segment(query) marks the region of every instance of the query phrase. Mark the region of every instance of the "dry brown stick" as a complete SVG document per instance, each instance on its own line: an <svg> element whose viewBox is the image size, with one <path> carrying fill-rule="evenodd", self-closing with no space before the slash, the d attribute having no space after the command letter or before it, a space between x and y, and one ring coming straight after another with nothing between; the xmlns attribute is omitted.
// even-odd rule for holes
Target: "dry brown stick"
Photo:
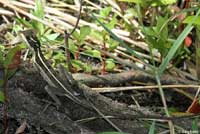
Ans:
<svg viewBox="0 0 200 134"><path fill-rule="evenodd" d="M94 90L100 93L111 92L127 91L130 90L144 90L151 89L155 89L160 88L156 85L150 85L148 86L136 86L120 87L110 87L96 88L92 88L92 90ZM200 85L163 85L160 87L165 88L180 88L188 90L186 89L188 88L194 88L195 90L199 90L198 89L200 86Z"/></svg>
<svg viewBox="0 0 200 134"><path fill-rule="evenodd" d="M8 7L26 16L31 19L35 20L44 24L48 26L57 32L62 33L64 32L59 29L55 27L55 26L50 23L48 23L48 22L41 19L31 14L26 12L26 11L19 8L13 5L10 1L6 0L4 1L0 1L0 3L4 4L3 5Z"/></svg>
<svg viewBox="0 0 200 134"><path fill-rule="evenodd" d="M140 71L135 70L133 71L128 71L120 73L112 74L108 74L101 76L103 75L97 75L81 74L73 74L74 79L75 79L84 83L89 86L93 87L98 85L107 86L116 86L120 84L128 83L133 81L137 81L144 82L144 83L151 82L155 83L155 78L152 76L144 73ZM164 74L161 79L162 84L177 84L194 85L198 85L198 82L194 81L192 81L185 79L179 78L165 74Z"/></svg>
<svg viewBox="0 0 200 134"><path fill-rule="evenodd" d="M76 24L75 25L71 32L68 33L67 30L65 30L64 35L64 43L65 45L66 59L69 71L70 72L72 72L72 66L70 53L69 48L69 38L75 31L78 27L79 22L80 20L82 8L82 0L80 0L80 4L79 13Z"/></svg>

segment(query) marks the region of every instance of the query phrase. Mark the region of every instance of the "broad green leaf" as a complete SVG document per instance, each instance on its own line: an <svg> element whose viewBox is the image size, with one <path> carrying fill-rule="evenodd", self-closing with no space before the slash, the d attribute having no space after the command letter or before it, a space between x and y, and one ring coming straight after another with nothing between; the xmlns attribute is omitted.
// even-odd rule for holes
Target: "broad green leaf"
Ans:
<svg viewBox="0 0 200 134"><path fill-rule="evenodd" d="M100 16L103 17L108 17L110 13L110 11L113 9L110 7L106 7L100 10Z"/></svg>
<svg viewBox="0 0 200 134"><path fill-rule="evenodd" d="M101 60L102 59L101 54L101 52L97 50L85 50L84 52L85 54L95 58L97 58Z"/></svg>
<svg viewBox="0 0 200 134"><path fill-rule="evenodd" d="M131 19L133 17L138 17L138 13L137 13L136 9L132 8L130 8L126 10L125 13L124 17L128 19Z"/></svg>
<svg viewBox="0 0 200 134"><path fill-rule="evenodd" d="M75 30L72 34L72 35L76 40L80 41L80 34L76 31Z"/></svg>
<svg viewBox="0 0 200 134"><path fill-rule="evenodd" d="M102 33L96 30L92 30L90 36L98 40L103 41L103 37Z"/></svg>
<svg viewBox="0 0 200 134"><path fill-rule="evenodd" d="M142 32L144 32L146 36L147 35L154 37L157 37L157 33L155 32L155 28L149 27L144 27L143 29L142 27Z"/></svg>
<svg viewBox="0 0 200 134"><path fill-rule="evenodd" d="M77 52L78 48L71 39L70 41L69 39L69 49L72 54L75 54Z"/></svg>
<svg viewBox="0 0 200 134"><path fill-rule="evenodd" d="M84 70L86 72L91 72L92 70L92 68L89 64L85 63L81 62L83 61L77 60L71 60L72 66L76 68L78 72L79 71Z"/></svg>
<svg viewBox="0 0 200 134"><path fill-rule="evenodd" d="M195 16L190 16L186 17L186 19L182 22L185 23L189 23L193 20ZM197 18L196 16L195 22L194 20L193 24L200 25L200 16L199 16Z"/></svg>
<svg viewBox="0 0 200 134"><path fill-rule="evenodd" d="M115 49L119 46L119 42L116 41L112 39L110 39L109 42L109 51L111 51Z"/></svg>
<svg viewBox="0 0 200 134"><path fill-rule="evenodd" d="M163 17L159 16L157 21L156 30L157 34L159 37L160 38L164 39L162 40L167 40L168 34L168 25L167 24L165 25L164 26L163 28L163 24L166 24L165 23L168 19L167 15L166 17Z"/></svg>
<svg viewBox="0 0 200 134"><path fill-rule="evenodd" d="M79 37L82 42L86 37L86 36L90 34L91 30L92 29L88 26L84 26L80 28L80 37Z"/></svg>
<svg viewBox="0 0 200 134"><path fill-rule="evenodd" d="M155 134L155 122L154 120L149 130L148 134Z"/></svg>
<svg viewBox="0 0 200 134"><path fill-rule="evenodd" d="M45 33L45 37L49 40L47 41L52 41L56 40L56 38L61 34L59 33L55 33L51 34L47 34L47 36Z"/></svg>
<svg viewBox="0 0 200 134"><path fill-rule="evenodd" d="M107 61L106 59L106 69L107 71L111 71L115 68L115 64L112 59L108 59Z"/></svg>
<svg viewBox="0 0 200 134"><path fill-rule="evenodd" d="M83 68L85 72L89 73L92 72L92 66L90 64L84 63L84 68Z"/></svg>
<svg viewBox="0 0 200 134"><path fill-rule="evenodd" d="M13 59L16 53L17 52L27 47L23 44L19 44L21 45L18 45L13 48L9 50L5 58L5 62L3 63L5 68L7 68L9 64L11 64L13 61Z"/></svg>
<svg viewBox="0 0 200 134"><path fill-rule="evenodd" d="M5 98L3 92L0 91L0 102L4 102Z"/></svg>
<svg viewBox="0 0 200 134"><path fill-rule="evenodd" d="M71 60L72 66L76 68L78 72L79 71L82 70L83 66L83 63L79 60Z"/></svg>
<svg viewBox="0 0 200 134"><path fill-rule="evenodd" d="M116 16L115 14L112 18L112 20L107 24L106 25L109 29L113 29L117 23L118 19L117 21Z"/></svg>

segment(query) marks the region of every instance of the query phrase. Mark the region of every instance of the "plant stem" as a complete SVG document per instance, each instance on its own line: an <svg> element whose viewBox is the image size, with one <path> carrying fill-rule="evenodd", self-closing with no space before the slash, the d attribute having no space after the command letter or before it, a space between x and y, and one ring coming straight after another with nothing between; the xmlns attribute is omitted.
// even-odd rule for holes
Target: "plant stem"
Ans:
<svg viewBox="0 0 200 134"><path fill-rule="evenodd" d="M68 40L70 35L66 32L68 31L65 31L64 38L65 50L66 54L65 52L66 56L66 60L68 67L68 71L71 72L72 72L72 68L71 59L69 48L69 44Z"/></svg>
<svg viewBox="0 0 200 134"><path fill-rule="evenodd" d="M106 71L106 61L105 63L106 58L105 60L106 56L103 52L102 58L103 56L102 61L102 69L101 74L104 75ZM106 51L106 42L104 40L103 46L102 50L103 48L103 51Z"/></svg>
<svg viewBox="0 0 200 134"><path fill-rule="evenodd" d="M170 117L170 114L169 114L167 105L165 97L164 92L162 88L159 75L157 71L155 71L155 75L159 90L162 101L164 108L165 113L167 117ZM172 121L168 121L170 132L170 134L174 134L175 133L174 130L174 126Z"/></svg>

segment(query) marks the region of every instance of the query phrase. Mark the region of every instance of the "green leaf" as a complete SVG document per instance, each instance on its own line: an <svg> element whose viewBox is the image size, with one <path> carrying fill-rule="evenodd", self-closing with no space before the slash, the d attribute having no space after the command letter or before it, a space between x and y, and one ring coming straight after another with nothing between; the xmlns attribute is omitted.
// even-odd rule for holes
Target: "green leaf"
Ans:
<svg viewBox="0 0 200 134"><path fill-rule="evenodd" d="M97 50L85 50L84 52L85 54L95 58L97 58L101 60L102 59L101 54L101 52Z"/></svg>
<svg viewBox="0 0 200 134"><path fill-rule="evenodd" d="M17 52L27 47L23 44L19 44L21 45L18 45L13 48L9 50L5 58L5 60L3 64L6 69L10 63L11 64L13 61L13 59L16 53Z"/></svg>
<svg viewBox="0 0 200 134"><path fill-rule="evenodd" d="M42 19L43 19L45 14L44 11L44 7L42 1L43 0L35 0L36 3L34 11L34 15Z"/></svg>
<svg viewBox="0 0 200 134"><path fill-rule="evenodd" d="M155 32L155 28L149 27L145 27L141 29L144 34L145 32L145 35L148 35L153 37L157 37L157 33Z"/></svg>
<svg viewBox="0 0 200 134"><path fill-rule="evenodd" d="M109 42L109 51L113 51L115 49L119 46L119 42L116 41L112 39L110 39Z"/></svg>
<svg viewBox="0 0 200 134"><path fill-rule="evenodd" d="M115 14L112 18L112 20L107 24L106 25L109 29L113 29L117 23L118 19L117 21L116 16Z"/></svg>
<svg viewBox="0 0 200 134"><path fill-rule="evenodd" d="M90 36L98 40L103 41L103 37L102 33L96 30L92 30Z"/></svg>
<svg viewBox="0 0 200 134"><path fill-rule="evenodd" d="M84 71L88 73L92 72L92 66L90 64L84 63Z"/></svg>
<svg viewBox="0 0 200 134"><path fill-rule="evenodd" d="M82 61L78 60L71 60L73 67L75 67L78 71L83 70L84 63Z"/></svg>
<svg viewBox="0 0 200 134"><path fill-rule="evenodd" d="M186 18L183 22L183 23L187 23L187 24L191 22L194 18L196 16L190 16L186 17ZM193 24L200 25L200 16L199 16L197 17L196 18L196 19L193 23Z"/></svg>
<svg viewBox="0 0 200 134"><path fill-rule="evenodd" d="M133 17L138 17L137 11L133 8L130 8L126 10L125 13L124 17L128 19L131 19Z"/></svg>
<svg viewBox="0 0 200 134"><path fill-rule="evenodd" d="M5 98L3 92L0 91L0 102L4 102Z"/></svg>
<svg viewBox="0 0 200 134"><path fill-rule="evenodd" d="M80 41L80 34L76 31L75 30L72 34L73 37L78 41Z"/></svg>
<svg viewBox="0 0 200 134"><path fill-rule="evenodd" d="M44 11L44 7L42 1L43 0L36 0L36 3L35 8L33 13L32 11L32 14L41 19L44 19L45 12ZM45 31L45 25L42 23L35 20L32 20L31 23L33 27L34 28L38 31L40 35L43 35Z"/></svg>
<svg viewBox="0 0 200 134"><path fill-rule="evenodd" d="M47 36L45 33L45 37L49 40L47 41L52 41L56 40L56 38L61 34L59 33L55 33L51 34L47 34Z"/></svg>
<svg viewBox="0 0 200 134"><path fill-rule="evenodd" d="M155 134L155 122L154 120L149 130L148 134Z"/></svg>
<svg viewBox="0 0 200 134"><path fill-rule="evenodd" d="M72 54L75 54L77 52L78 48L71 39L70 41L69 39L69 49Z"/></svg>
<svg viewBox="0 0 200 134"><path fill-rule="evenodd" d="M100 16L103 17L108 17L112 9L112 7L106 7L100 10Z"/></svg>
<svg viewBox="0 0 200 134"><path fill-rule="evenodd" d="M80 37L79 37L82 42L86 37L86 36L90 34L91 30L92 29L88 26L84 26L80 28Z"/></svg>
<svg viewBox="0 0 200 134"><path fill-rule="evenodd" d="M76 68L78 72L79 71L84 70L86 72L91 72L92 70L92 68L89 64L85 63L81 62L83 61L77 60L71 60L72 64L72 66Z"/></svg>
<svg viewBox="0 0 200 134"><path fill-rule="evenodd" d="M31 22L33 29L37 29L36 30L39 34L39 36L42 36L44 34L45 30L45 25L43 25L43 23L33 20Z"/></svg>
<svg viewBox="0 0 200 134"><path fill-rule="evenodd" d="M106 69L107 71L111 71L115 68L115 64L112 59L107 59L106 62Z"/></svg>
<svg viewBox="0 0 200 134"><path fill-rule="evenodd" d="M169 51L166 57L165 57L158 70L158 75L161 76L163 72L166 68L170 61L173 57L180 46L185 38L190 32L193 28L192 24L194 23L197 17L200 13L200 8L197 13L190 23L189 23L183 31L179 36L175 42L174 41L173 45Z"/></svg>
<svg viewBox="0 0 200 134"><path fill-rule="evenodd" d="M58 61L61 62L65 60L66 58L64 54L65 53L60 52L62 51L57 51L55 55L54 54L53 59Z"/></svg>
<svg viewBox="0 0 200 134"><path fill-rule="evenodd" d="M5 50L5 46L2 44L0 44L0 51L4 51Z"/></svg>
<svg viewBox="0 0 200 134"><path fill-rule="evenodd" d="M163 28L163 24L165 24L165 23L168 19L167 15L166 17L163 17L159 16L157 21L156 32L160 39L161 37L163 40L167 40L168 34L168 25L164 25L164 26Z"/></svg>

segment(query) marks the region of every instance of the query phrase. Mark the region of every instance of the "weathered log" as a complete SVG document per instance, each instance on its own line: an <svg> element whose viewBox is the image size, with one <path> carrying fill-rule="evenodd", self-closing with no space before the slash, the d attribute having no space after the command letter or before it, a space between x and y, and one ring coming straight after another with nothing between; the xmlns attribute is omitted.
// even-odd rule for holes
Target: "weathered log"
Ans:
<svg viewBox="0 0 200 134"><path fill-rule="evenodd" d="M77 74L73 74L74 79L83 83L91 87L102 86L119 86L120 84L122 85L129 82L137 81L147 83L147 82L151 82L156 83L155 77L154 76L143 73L140 71L129 71L125 72L113 74L99 75L94 76L94 75L78 73ZM186 79L175 77L168 74L163 74L161 78L161 83L164 84L178 84L176 83L183 84L199 84L195 81L193 81Z"/></svg>
<svg viewBox="0 0 200 134"><path fill-rule="evenodd" d="M61 133L65 134L69 132L73 134L73 132L78 134L81 131L86 130L88 134L94 132L111 131L115 131L111 125L109 124L94 110L87 109L79 105L75 104L65 97L60 97L62 102L62 106L58 106L53 104L44 109L48 105L47 101L52 101L44 89L46 82L41 77L38 73L26 74L23 73L16 76L11 80L9 86L10 106L9 116L18 120L26 119L28 123L38 128L38 124L44 130L49 133ZM138 108L135 106L131 107L125 104L119 103L101 95L93 91L85 85L78 82L75 88L79 88L86 93L86 98L106 116L109 116L109 119L121 129L125 132L142 134L148 132L148 128L146 128L144 122L137 118L143 116L144 119L146 117L142 114L149 115L158 115L151 111L147 108ZM188 127L188 120L180 119L182 120L178 120L178 124L183 124L184 127ZM86 118L90 118L92 117L96 117L92 120L86 120ZM84 119L86 121L79 121Z"/></svg>

